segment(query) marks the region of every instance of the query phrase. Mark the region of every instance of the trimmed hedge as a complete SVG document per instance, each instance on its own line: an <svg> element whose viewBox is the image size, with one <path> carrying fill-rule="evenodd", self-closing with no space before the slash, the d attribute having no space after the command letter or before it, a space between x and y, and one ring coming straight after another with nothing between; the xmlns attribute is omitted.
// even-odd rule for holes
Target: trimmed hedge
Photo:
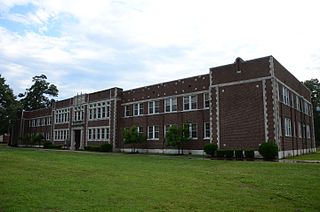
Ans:
<svg viewBox="0 0 320 212"><path fill-rule="evenodd" d="M278 147L276 143L272 140L267 141L269 142L263 143L259 146L259 153L263 156L264 160L271 160L275 159L278 155Z"/></svg>
<svg viewBox="0 0 320 212"><path fill-rule="evenodd" d="M45 141L43 144L43 148L46 149L62 149L62 145L57 145L53 144L49 141Z"/></svg>
<svg viewBox="0 0 320 212"><path fill-rule="evenodd" d="M87 151L91 151L104 152L112 152L112 146L113 148L112 144L110 144L106 143L108 144L103 144L99 146L93 146L95 145L90 146L90 145L83 148Z"/></svg>
<svg viewBox="0 0 320 212"><path fill-rule="evenodd" d="M100 151L103 152L112 152L112 148L113 148L112 144L106 143L108 144L102 144L100 147Z"/></svg>
<svg viewBox="0 0 320 212"><path fill-rule="evenodd" d="M230 150L225 150L225 157L230 159L231 158L235 157L234 156L234 150L228 149Z"/></svg>
<svg viewBox="0 0 320 212"><path fill-rule="evenodd" d="M238 158L243 158L244 157L243 152L243 150L235 150L235 157Z"/></svg>
<svg viewBox="0 0 320 212"><path fill-rule="evenodd" d="M209 143L211 144L208 144L204 145L204 151L206 154L212 156L210 157L214 157L215 153L216 152L218 148L217 144Z"/></svg>
<svg viewBox="0 0 320 212"><path fill-rule="evenodd" d="M224 158L225 156L225 150L220 149L219 148L216 152L218 158Z"/></svg>
<svg viewBox="0 0 320 212"><path fill-rule="evenodd" d="M250 150L246 150L244 151L246 159L247 158L252 158L253 159L255 155L254 154L254 150L248 149Z"/></svg>

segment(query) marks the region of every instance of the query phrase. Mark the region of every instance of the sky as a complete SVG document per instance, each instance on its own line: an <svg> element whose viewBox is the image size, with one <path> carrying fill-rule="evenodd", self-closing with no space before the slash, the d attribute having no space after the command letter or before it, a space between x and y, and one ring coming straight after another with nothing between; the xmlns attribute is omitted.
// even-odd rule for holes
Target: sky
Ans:
<svg viewBox="0 0 320 212"><path fill-rule="evenodd" d="M56 85L59 90L59 99L69 98L81 93L87 93L119 86L125 90L152 84L208 73L210 67L233 63L237 57L247 60L272 55L301 81L320 77L320 0L306 0L302 1L290 0L259 0L218 0L96 0L85 1L79 0L0 0L0 72L16 95L32 85L32 76L44 74L48 77L48 81Z"/></svg>

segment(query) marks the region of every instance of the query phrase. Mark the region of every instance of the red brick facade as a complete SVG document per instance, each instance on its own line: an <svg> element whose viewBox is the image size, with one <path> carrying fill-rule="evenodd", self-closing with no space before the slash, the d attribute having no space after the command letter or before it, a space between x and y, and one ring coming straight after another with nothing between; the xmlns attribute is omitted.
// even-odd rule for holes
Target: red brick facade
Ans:
<svg viewBox="0 0 320 212"><path fill-rule="evenodd" d="M160 152L172 152L176 151L166 145L165 137L166 127L173 125L189 124L191 140L185 144L184 149L192 153L202 153L203 145L210 142L217 143L220 148L245 149L251 148L257 150L260 144L270 139L275 140L279 146L279 157L315 151L313 120L310 99L310 91L304 86L277 61L271 56L247 61L237 58L233 64L211 68L208 74L167 82L124 91L119 88L113 88L88 94L78 95L72 98L56 102L52 107L23 113L23 117L21 134L41 132L47 139L59 144L63 144L72 149L81 149L88 145L94 145L109 142L118 150L129 151L132 146L124 144L122 136L124 129L134 125L148 137L147 142L136 147L141 151Z"/></svg>

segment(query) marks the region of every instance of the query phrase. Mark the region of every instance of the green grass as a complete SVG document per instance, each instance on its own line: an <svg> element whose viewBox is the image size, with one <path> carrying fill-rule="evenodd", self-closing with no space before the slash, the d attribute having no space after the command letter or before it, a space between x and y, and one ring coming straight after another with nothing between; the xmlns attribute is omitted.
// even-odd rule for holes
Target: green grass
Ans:
<svg viewBox="0 0 320 212"><path fill-rule="evenodd" d="M0 211L320 211L320 164L291 164L271 162L205 160L200 158L172 157L157 155L139 155L108 153L102 154L36 150L28 149L6 148L0 145Z"/></svg>
<svg viewBox="0 0 320 212"><path fill-rule="evenodd" d="M320 150L318 149L317 148L317 152L311 154L307 154L293 157L288 158L288 159L295 160L319 160L320 162Z"/></svg>

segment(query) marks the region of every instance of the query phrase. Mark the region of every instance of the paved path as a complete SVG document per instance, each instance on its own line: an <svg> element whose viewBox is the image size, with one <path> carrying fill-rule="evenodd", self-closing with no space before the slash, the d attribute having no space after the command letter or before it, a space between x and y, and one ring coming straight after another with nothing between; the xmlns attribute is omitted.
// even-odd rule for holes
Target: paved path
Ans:
<svg viewBox="0 0 320 212"><path fill-rule="evenodd" d="M319 163L320 165L320 160L295 160L281 159L283 160L279 160L279 162L286 163Z"/></svg>

